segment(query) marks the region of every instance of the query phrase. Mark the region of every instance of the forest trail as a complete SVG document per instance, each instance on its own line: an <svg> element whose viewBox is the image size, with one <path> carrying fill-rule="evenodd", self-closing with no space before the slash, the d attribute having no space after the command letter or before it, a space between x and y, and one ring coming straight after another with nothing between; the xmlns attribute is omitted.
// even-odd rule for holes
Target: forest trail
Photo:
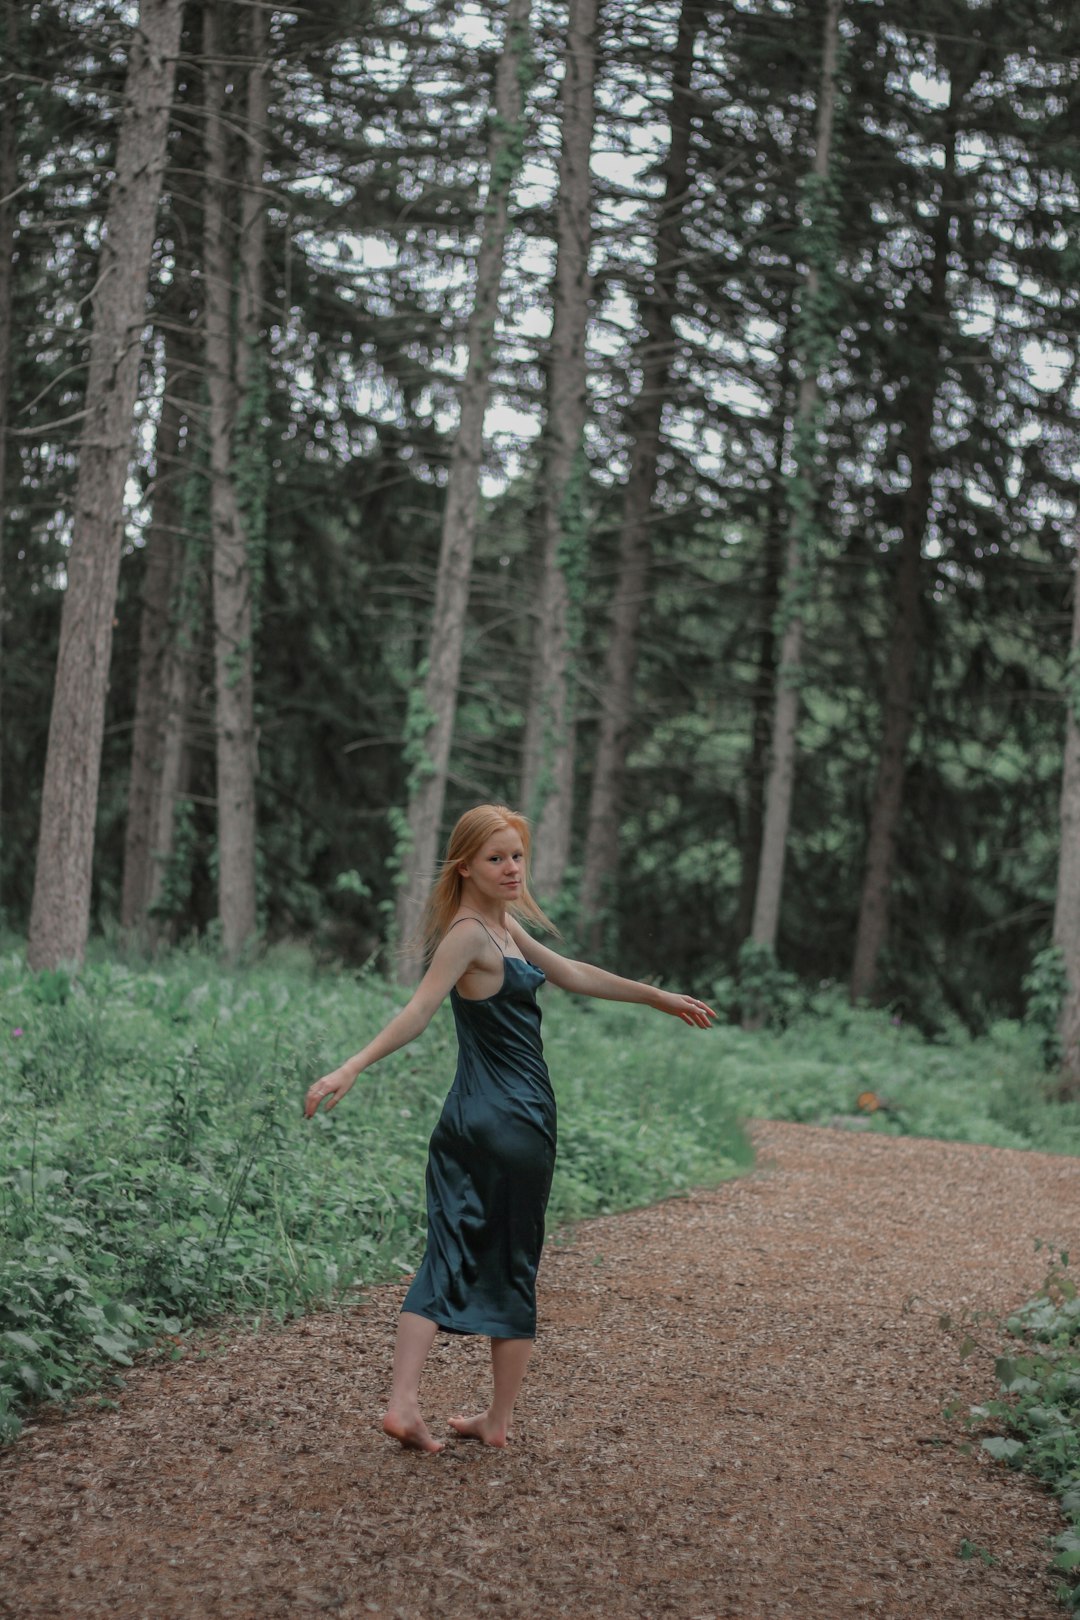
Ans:
<svg viewBox="0 0 1080 1620"><path fill-rule="evenodd" d="M34 1425L0 1461L0 1615L25 1620L261 1620L312 1615L440 1620L466 1616L828 1620L867 1615L917 1620L1060 1620L1046 1541L1062 1526L1052 1497L976 1450L963 1453L961 1425L941 1416L950 1396L969 1404L994 1394L992 1360L981 1350L962 1363L938 1316L978 1310L997 1319L1037 1291L1047 1264L1034 1242L1065 1243L1080 1223L1080 1175L1074 1159L776 1123L753 1128L759 1167L744 1179L652 1208L583 1224L566 1247L550 1244L541 1270L541 1332L510 1447L501 1452L454 1440L437 1458L403 1452L377 1432L401 1287L375 1289L357 1310L298 1321L280 1332L237 1338L175 1364L137 1368L116 1412L91 1410ZM473 1406L485 1379L484 1345L449 1337L438 1341L424 1385L425 1411L441 1437L448 1413ZM985 1549L994 1562L960 1556L961 1541Z"/></svg>

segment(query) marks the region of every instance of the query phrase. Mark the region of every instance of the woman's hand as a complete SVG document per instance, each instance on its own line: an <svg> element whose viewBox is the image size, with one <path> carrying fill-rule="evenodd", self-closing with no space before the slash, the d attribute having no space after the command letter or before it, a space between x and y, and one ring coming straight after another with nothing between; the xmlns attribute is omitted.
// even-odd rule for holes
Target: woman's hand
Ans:
<svg viewBox="0 0 1080 1620"><path fill-rule="evenodd" d="M688 1024L702 1028L709 1028L718 1015L706 1003L691 996L662 991L657 991L653 1004L658 1010L681 1019Z"/></svg>
<svg viewBox="0 0 1080 1620"><path fill-rule="evenodd" d="M355 1082L356 1075L349 1075L341 1068L315 1081L307 1092L304 1107L304 1116L310 1119L326 1099L326 1111L332 1109L347 1093Z"/></svg>

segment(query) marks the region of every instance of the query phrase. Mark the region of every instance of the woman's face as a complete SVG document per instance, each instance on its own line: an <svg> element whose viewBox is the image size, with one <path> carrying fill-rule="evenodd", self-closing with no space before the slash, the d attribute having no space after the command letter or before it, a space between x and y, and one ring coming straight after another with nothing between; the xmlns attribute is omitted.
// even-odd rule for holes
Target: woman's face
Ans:
<svg viewBox="0 0 1080 1620"><path fill-rule="evenodd" d="M525 856L522 840L510 827L492 836L473 859L459 867L462 876L470 882L484 899L509 904L520 896L524 888Z"/></svg>

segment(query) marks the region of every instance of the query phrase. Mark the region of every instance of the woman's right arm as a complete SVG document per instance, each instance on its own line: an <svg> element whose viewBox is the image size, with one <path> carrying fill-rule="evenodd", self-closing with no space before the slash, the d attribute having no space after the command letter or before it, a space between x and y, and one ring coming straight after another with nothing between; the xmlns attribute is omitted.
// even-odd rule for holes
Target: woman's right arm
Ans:
<svg viewBox="0 0 1080 1620"><path fill-rule="evenodd" d="M481 948L477 930L463 927L448 933L440 943L424 976L410 1000L366 1046L333 1071L317 1080L307 1091L304 1108L305 1117L311 1118L325 1100L327 1112L347 1094L361 1072L411 1041L422 1033L451 988L476 960Z"/></svg>

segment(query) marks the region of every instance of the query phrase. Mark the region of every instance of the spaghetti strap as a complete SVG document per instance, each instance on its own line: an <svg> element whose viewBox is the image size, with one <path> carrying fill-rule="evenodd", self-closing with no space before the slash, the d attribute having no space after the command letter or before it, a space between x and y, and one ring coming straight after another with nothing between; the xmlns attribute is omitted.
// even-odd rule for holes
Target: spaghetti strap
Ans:
<svg viewBox="0 0 1080 1620"><path fill-rule="evenodd" d="M446 931L447 934L461 922L470 921L475 921L480 925L491 941L499 951L501 956L505 958L506 952L491 933L484 922L479 917L471 916L464 916L457 919L449 925Z"/></svg>

